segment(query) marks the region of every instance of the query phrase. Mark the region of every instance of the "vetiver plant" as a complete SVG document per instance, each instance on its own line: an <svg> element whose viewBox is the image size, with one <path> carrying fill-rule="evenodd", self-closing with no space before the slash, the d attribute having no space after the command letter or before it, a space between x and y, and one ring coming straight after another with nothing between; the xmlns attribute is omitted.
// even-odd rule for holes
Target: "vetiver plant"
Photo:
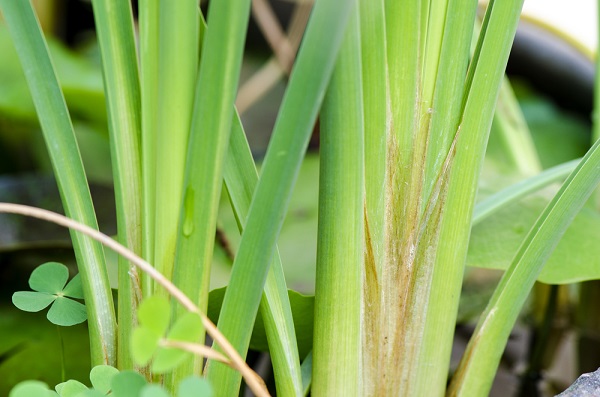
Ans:
<svg viewBox="0 0 600 397"><path fill-rule="evenodd" d="M259 177L234 105L251 0L211 1L206 24L196 1L139 1L139 41L136 45L130 3L117 0L93 0L103 70L117 208L118 239L125 249L98 233L94 211L68 111L30 1L0 0L0 7L24 67L67 216L78 223L20 207L2 206L2 210L38 216L70 227L86 304L93 366L108 365L123 370L136 369L141 384L153 380L165 386L151 396L178 392L190 374L203 375L217 396L238 396L242 376L256 394L267 395L266 389L241 360L248 350L255 319L260 310L273 365L276 394L283 396L322 396L452 395L479 396L488 392L508 336L541 269L571 222L600 182L598 143L579 162L540 175L485 200L474 213L479 177L494 116L516 164L525 175L540 171L525 127L511 122L518 113L503 76L523 0L489 1L479 32L475 32L477 2L470 0L425 0L404 2L381 0L316 1L297 55ZM472 223L559 178L567 178L522 243L480 319L464 358L447 386L450 353ZM319 111L320 132L319 229L312 355L301 358L277 242L298 173ZM217 331L206 316L219 199L223 181L242 236L220 312ZM118 298L116 312L108 283L104 252L100 242L120 252ZM83 396L125 389L104 384L98 390L80 390ZM203 348L205 330L214 338L214 351ZM493 114L503 83L502 109ZM109 368L107 378L121 379ZM120 383L137 384L130 376ZM43 384L25 385L43 391Z"/></svg>

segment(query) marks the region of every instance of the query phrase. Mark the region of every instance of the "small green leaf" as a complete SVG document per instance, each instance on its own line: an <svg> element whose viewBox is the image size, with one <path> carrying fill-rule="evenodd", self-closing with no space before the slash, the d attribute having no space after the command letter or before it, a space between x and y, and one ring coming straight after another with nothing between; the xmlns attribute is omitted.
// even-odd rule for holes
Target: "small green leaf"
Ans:
<svg viewBox="0 0 600 397"><path fill-rule="evenodd" d="M203 328L201 319L199 315L195 313L187 312L177 320L167 335L167 339L194 342L198 341L202 334Z"/></svg>
<svg viewBox="0 0 600 397"><path fill-rule="evenodd" d="M47 316L48 320L54 324L61 326L70 326L84 322L87 318L87 314L85 305L65 297L58 297L48 312Z"/></svg>
<svg viewBox="0 0 600 397"><path fill-rule="evenodd" d="M80 274L77 274L72 278L66 286L63 291L64 295L72 298L79 299L84 299L83 289Z"/></svg>
<svg viewBox="0 0 600 397"><path fill-rule="evenodd" d="M187 358L189 358L192 354L183 350L172 348L160 348L157 352L152 363L151 369L154 373L158 374L162 374L170 371L175 368L180 364Z"/></svg>
<svg viewBox="0 0 600 397"><path fill-rule="evenodd" d="M108 394L111 389L111 385L112 379L115 375L119 373L119 370L111 366L107 365L97 365L91 369L90 374L90 380L93 387L104 394Z"/></svg>
<svg viewBox="0 0 600 397"><path fill-rule="evenodd" d="M163 388L159 385L153 384L149 385L147 385L143 388L141 392L140 397L170 397L170 394Z"/></svg>
<svg viewBox="0 0 600 397"><path fill-rule="evenodd" d="M147 383L145 379L139 374L133 371L121 371L120 373L115 375L112 379L112 393L111 397L127 397L138 396L143 388Z"/></svg>
<svg viewBox="0 0 600 397"><path fill-rule="evenodd" d="M197 342L201 335L203 329L201 319L197 314L188 312L178 319L171 329L168 334L167 339L190 342ZM152 371L156 373L164 373L174 368L192 354L179 349L165 348L160 348L157 353L152 364Z"/></svg>
<svg viewBox="0 0 600 397"><path fill-rule="evenodd" d="M83 391L79 393L78 393L76 397L106 397L106 394L94 389L88 389L90 390Z"/></svg>
<svg viewBox="0 0 600 397"><path fill-rule="evenodd" d="M134 329L131 340L131 353L136 364L143 366L147 364L154 354L158 346L159 336L147 328L143 327Z"/></svg>
<svg viewBox="0 0 600 397"><path fill-rule="evenodd" d="M171 310L170 304L167 298L163 296L154 295L142 301L138 310L138 317L139 323L159 336L164 336L170 322Z"/></svg>
<svg viewBox="0 0 600 397"><path fill-rule="evenodd" d="M55 262L48 262L37 267L32 273L29 279L29 284L32 290L54 294L60 293L63 289L68 279L68 269L65 265Z"/></svg>
<svg viewBox="0 0 600 397"><path fill-rule="evenodd" d="M18 384L9 392L9 397L48 397L52 395L46 384L42 382L33 380L28 380L30 381L25 381Z"/></svg>
<svg viewBox="0 0 600 397"><path fill-rule="evenodd" d="M57 296L43 292L24 291L20 291L14 293L12 297L12 301L15 306L21 310L29 312L37 312L44 309L53 302Z"/></svg>
<svg viewBox="0 0 600 397"><path fill-rule="evenodd" d="M75 380L69 380L63 383L61 388L56 388L61 397L77 397L80 393L88 390L87 386L80 382Z"/></svg>
<svg viewBox="0 0 600 397"><path fill-rule="evenodd" d="M191 376L181 381L180 385L178 390L177 397L212 397L213 393L212 386L206 379L194 376Z"/></svg>

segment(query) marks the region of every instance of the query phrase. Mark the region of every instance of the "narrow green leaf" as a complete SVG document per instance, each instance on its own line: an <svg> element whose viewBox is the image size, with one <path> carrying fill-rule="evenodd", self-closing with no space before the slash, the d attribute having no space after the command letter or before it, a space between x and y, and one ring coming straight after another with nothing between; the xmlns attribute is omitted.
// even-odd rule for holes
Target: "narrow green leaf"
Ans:
<svg viewBox="0 0 600 397"><path fill-rule="evenodd" d="M156 113L156 141L154 145L155 180L152 184L156 187L154 208L155 212L154 229L154 266L168 278L176 280L173 275L178 227L180 220L186 161L186 156L194 106L194 87L197 82L198 64L198 2L194 0L181 0L176 3L168 0L160 0L156 24L152 27L158 30L158 65L156 65L157 95L156 104L151 103L147 106L155 106ZM187 295L194 299L196 295L184 290ZM163 290L155 285L155 292ZM147 2L146 7L155 7ZM149 72L155 72L152 65ZM153 139L152 135L143 139ZM182 284L176 283L181 289Z"/></svg>
<svg viewBox="0 0 600 397"><path fill-rule="evenodd" d="M1 0L0 7L18 52L31 91L53 167L67 216L78 221L97 229L97 224L87 182L69 116L43 36L29 1ZM114 364L116 360L116 323L112 295L108 280L103 249L100 243L72 231L72 238L80 274L82 278L87 308L91 320L89 324L92 358L93 364Z"/></svg>
<svg viewBox="0 0 600 397"><path fill-rule="evenodd" d="M141 254L141 178L140 139L141 119L140 90L132 10L130 2L115 0L92 0L96 30L102 58L104 85L108 112L112 167L116 202L118 238L122 244L137 254ZM119 257L118 342L118 361L120 369L132 367L128 350L130 334L135 323L134 316L137 299L131 279L138 273L124 258Z"/></svg>
<svg viewBox="0 0 600 397"><path fill-rule="evenodd" d="M330 0L322 0L315 4L279 114L254 196L238 252L234 263L230 286L226 294L218 326L242 356L246 355L254 320L258 309L269 267L274 255L277 237L281 228L292 188L296 179L303 154L306 149L315 119L341 43L350 12L355 4L351 1L341 3ZM213 361L208 364L207 377L211 384L219 385L219 389L215 391L217 395L227 396L237 393L242 378L238 372Z"/></svg>
<svg viewBox="0 0 600 397"><path fill-rule="evenodd" d="M264 340L263 348L269 351L273 365L276 386L280 393L288 395L297 395L300 391L299 360L297 338L302 334L295 331L293 318L280 256L278 252L274 256L273 262L268 274L259 310L259 317L255 323L255 330L259 324L264 324L269 347ZM242 232L245 225L253 193L258 180L258 174L237 112L234 117L228 153L226 159L224 174L225 185L235 214L240 232ZM209 312L213 302L213 290L209 302ZM220 310L223 296L221 295L218 310ZM311 305L310 317L312 322L312 307ZM312 328L309 335L312 337ZM213 321L217 322L216 317Z"/></svg>
<svg viewBox="0 0 600 397"><path fill-rule="evenodd" d="M489 216L518 201L524 197L566 177L572 172L579 163L581 159L577 159L572 161L553 167L518 183L510 186L487 198L476 204L473 214L472 225L474 226L486 219Z"/></svg>
<svg viewBox="0 0 600 397"><path fill-rule="evenodd" d="M101 392L106 395L111 389L111 385L112 379L115 375L119 373L119 370L114 367L106 365L100 365L92 368L90 372L90 380L93 387L97 390Z"/></svg>
<svg viewBox="0 0 600 397"><path fill-rule="evenodd" d="M479 176L497 97L519 18L522 0L490 1L482 30L482 34L465 82L465 99L459 126L450 133L453 138L447 142L455 142L455 155L447 175L447 193L439 229L439 243L436 249L426 317L426 323L421 354L418 359L419 388L414 394L418 395L426 393L441 395L445 389L463 273ZM449 12L456 19L456 23L465 23L462 15ZM448 151L440 147L440 152L432 155L446 157ZM463 56L468 56L468 52L463 52ZM456 97L449 100L457 101Z"/></svg>
<svg viewBox="0 0 600 397"><path fill-rule="evenodd" d="M12 301L15 306L21 310L29 312L37 312L42 310L49 306L57 297L56 295L47 293L43 293L31 291L20 291L14 293L12 297Z"/></svg>
<svg viewBox="0 0 600 397"><path fill-rule="evenodd" d="M206 310L219 199L223 182L223 170L231 129L235 97L241 68L241 64L251 0L233 0L225 2L210 2L211 27L203 35L202 52L196 88L185 169L184 188L176 191L181 209L178 215L179 225L176 242L176 250L173 280L184 293L197 303L201 310ZM192 366L199 372L202 364L195 356L192 360L176 370L170 390L174 391L173 384L194 372ZM182 307L176 307L177 316L181 315Z"/></svg>
<svg viewBox="0 0 600 397"><path fill-rule="evenodd" d="M569 225L596 188L600 180L600 141L597 141L584 157L562 186L560 190L542 213L519 249L510 267L503 276L486 309L480 319L450 386L450 395L484 395L488 393L511 330L524 303L534 283L550 255L553 251Z"/></svg>
<svg viewBox="0 0 600 397"><path fill-rule="evenodd" d="M312 383L312 350L306 357L302 363L301 368L302 378L303 392L303 396L308 396L311 389Z"/></svg>
<svg viewBox="0 0 600 397"><path fill-rule="evenodd" d="M364 263L364 139L359 19L357 7L351 17L323 105L320 128L320 144L321 164L319 198L319 226L315 299L312 390L315 395L361 396L361 312L362 278Z"/></svg>
<svg viewBox="0 0 600 397"><path fill-rule="evenodd" d="M35 268L29 279L29 285L32 290L54 294L62 292L68 279L68 269L65 265L55 262L49 262Z"/></svg>
<svg viewBox="0 0 600 397"><path fill-rule="evenodd" d="M85 305L65 297L58 297L54 302L47 314L48 320L54 324L61 326L72 326L84 322L87 318L87 313Z"/></svg>
<svg viewBox="0 0 600 397"><path fill-rule="evenodd" d="M534 195L497 213L484 222L474 227L472 233L466 265L488 268L505 270L509 268L516 252L550 199L542 195ZM591 205L586 205L575 218L563 236L540 273L537 280L549 284L565 284L600 278L600 217L600 213Z"/></svg>

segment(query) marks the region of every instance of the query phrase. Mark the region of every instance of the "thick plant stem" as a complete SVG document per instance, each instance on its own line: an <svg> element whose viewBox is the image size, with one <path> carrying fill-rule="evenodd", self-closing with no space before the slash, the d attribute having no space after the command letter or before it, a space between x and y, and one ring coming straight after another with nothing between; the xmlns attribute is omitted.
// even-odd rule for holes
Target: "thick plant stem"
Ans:
<svg viewBox="0 0 600 397"><path fill-rule="evenodd" d="M360 34L357 8L347 27L346 35L323 105L321 117L321 164L319 199L319 230L317 252L317 266L313 352L313 369L312 396L359 396L361 392L361 303L364 234L363 229L364 193L364 163L362 87L360 53Z"/></svg>

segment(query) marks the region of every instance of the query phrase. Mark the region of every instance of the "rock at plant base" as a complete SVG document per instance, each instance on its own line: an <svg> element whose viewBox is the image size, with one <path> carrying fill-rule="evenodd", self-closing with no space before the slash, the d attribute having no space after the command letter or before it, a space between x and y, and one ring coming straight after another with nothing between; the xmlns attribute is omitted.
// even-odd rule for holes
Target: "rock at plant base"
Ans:
<svg viewBox="0 0 600 397"><path fill-rule="evenodd" d="M600 397L600 368L592 373L583 374L568 388L563 392L555 397Z"/></svg>

